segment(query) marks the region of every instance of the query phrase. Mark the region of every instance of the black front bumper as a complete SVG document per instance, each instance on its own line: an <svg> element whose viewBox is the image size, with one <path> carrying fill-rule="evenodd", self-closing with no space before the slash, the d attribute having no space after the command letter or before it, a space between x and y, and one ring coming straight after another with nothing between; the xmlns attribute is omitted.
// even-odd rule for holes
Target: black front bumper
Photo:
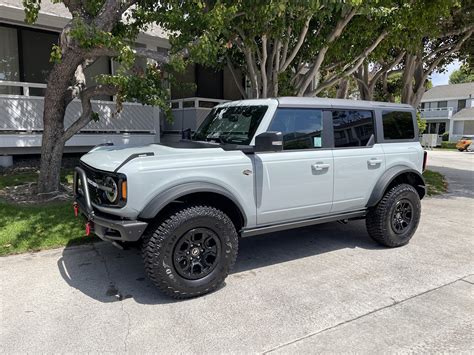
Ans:
<svg viewBox="0 0 474 355"><path fill-rule="evenodd" d="M76 167L74 172L73 189L75 206L81 214L85 217L92 227L92 231L99 237L104 240L111 241L133 242L139 240L147 227L148 223L142 221L121 219L106 215L94 209L91 202L86 173L81 167Z"/></svg>

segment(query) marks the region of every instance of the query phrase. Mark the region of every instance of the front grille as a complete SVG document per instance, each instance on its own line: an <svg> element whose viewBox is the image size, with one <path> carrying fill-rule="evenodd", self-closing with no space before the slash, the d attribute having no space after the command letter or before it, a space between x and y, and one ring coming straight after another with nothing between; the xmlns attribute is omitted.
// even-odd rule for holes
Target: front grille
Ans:
<svg viewBox="0 0 474 355"><path fill-rule="evenodd" d="M81 163L81 168L85 171L88 182L87 184L88 186L90 198L93 204L98 205L105 207L118 208L124 207L126 204L126 199L122 198L122 183L127 181L126 175L121 173L117 173L99 170L92 167L82 162ZM103 188L107 185L104 180L109 177L114 179L118 189L118 198L112 205L106 197L106 193ZM102 188L97 188L99 184Z"/></svg>
<svg viewBox="0 0 474 355"><path fill-rule="evenodd" d="M91 200L91 202L97 205L105 206L109 204L105 196L105 192L99 189L88 181L90 180L94 182L94 183L99 185L103 185L103 181L105 178L105 173L98 170L92 168L82 163L81 166L86 173L87 178L88 182L87 183Z"/></svg>

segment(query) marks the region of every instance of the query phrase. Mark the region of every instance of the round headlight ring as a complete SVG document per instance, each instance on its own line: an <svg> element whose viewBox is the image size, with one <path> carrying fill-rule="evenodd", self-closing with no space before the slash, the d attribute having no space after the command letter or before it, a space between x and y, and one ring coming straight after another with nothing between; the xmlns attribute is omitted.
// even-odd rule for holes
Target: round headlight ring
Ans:
<svg viewBox="0 0 474 355"><path fill-rule="evenodd" d="M105 191L105 194L109 202L114 203L117 201L118 193L118 187L115 181L112 177L108 176L105 180L105 184L104 185L112 190L113 191Z"/></svg>

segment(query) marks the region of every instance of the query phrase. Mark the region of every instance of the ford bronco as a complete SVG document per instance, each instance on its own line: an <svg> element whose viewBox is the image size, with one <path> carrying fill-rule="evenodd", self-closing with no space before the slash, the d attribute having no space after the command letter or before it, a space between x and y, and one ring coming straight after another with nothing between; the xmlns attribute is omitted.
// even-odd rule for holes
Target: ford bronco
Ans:
<svg viewBox="0 0 474 355"><path fill-rule="evenodd" d="M310 98L273 98L232 102L215 106L193 134L173 146L154 144L139 147L121 146L98 146L82 157L74 178L75 210L86 217L86 228L101 238L117 245L141 241L146 274L161 291L174 298L189 298L213 291L223 283L236 260L239 238L335 221L365 219L368 233L377 242L388 247L397 247L407 244L417 229L420 218L420 200L425 196L425 184L422 174L427 157L419 142L415 110L409 105L375 102Z"/></svg>

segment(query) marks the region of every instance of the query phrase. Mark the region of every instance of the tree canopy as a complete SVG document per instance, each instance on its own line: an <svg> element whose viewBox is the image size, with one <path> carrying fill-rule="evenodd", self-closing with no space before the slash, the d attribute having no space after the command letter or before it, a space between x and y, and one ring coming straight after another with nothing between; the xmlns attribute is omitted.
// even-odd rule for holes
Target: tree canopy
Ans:
<svg viewBox="0 0 474 355"><path fill-rule="evenodd" d="M463 83L474 82L474 70L467 64L463 64L459 69L455 70L450 74L449 81L450 84L456 84Z"/></svg>

